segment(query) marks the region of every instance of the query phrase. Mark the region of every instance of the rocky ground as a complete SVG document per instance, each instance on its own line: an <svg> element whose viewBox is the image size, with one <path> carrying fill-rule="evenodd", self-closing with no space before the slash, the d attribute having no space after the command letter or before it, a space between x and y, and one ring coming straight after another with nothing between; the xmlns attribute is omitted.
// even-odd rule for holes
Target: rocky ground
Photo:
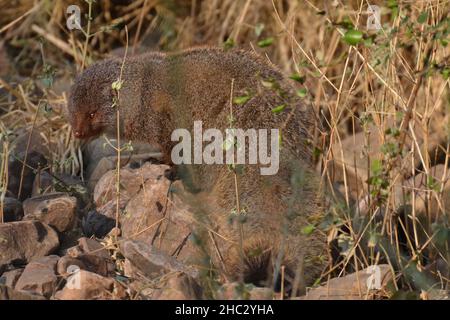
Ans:
<svg viewBox="0 0 450 320"><path fill-rule="evenodd" d="M43 169L47 161L46 144L36 129L32 134L28 151L25 142L30 135L27 131L15 139L9 163L9 190L4 201L3 216L4 223L0 223L0 299L197 299L206 298L199 276L200 272L192 258L196 246L190 237L195 218L173 191L179 186L179 181L171 181L168 172L169 167L158 163L159 152L147 145L134 144L133 151L124 152L121 157L119 210L121 223L116 226L116 167L117 157L114 150L102 137L92 141L86 146L84 154L85 168L84 181L74 176L53 174ZM393 278L393 270L387 265L380 265L381 287L371 291L368 286L371 273L366 270L328 281L324 286L313 289L299 299L350 299L373 298L384 296L385 285ZM247 287L245 296L237 283L224 283L215 293L215 298L228 299L240 298L261 299L280 298L269 288ZM25 155L27 164L23 170L23 181L19 182ZM421 184L417 176L411 183ZM417 196L419 207L421 198L419 192ZM445 190L449 195L447 183Z"/></svg>

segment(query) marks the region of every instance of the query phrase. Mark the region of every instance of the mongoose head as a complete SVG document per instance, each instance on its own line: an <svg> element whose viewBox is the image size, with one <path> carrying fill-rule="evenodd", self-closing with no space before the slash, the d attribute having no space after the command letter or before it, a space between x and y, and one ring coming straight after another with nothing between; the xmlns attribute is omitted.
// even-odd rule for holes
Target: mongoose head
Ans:
<svg viewBox="0 0 450 320"><path fill-rule="evenodd" d="M114 105L114 97L115 93L112 87L112 83L118 79L120 71L120 61L112 60L108 60L92 65L76 78L71 90L68 103L69 117L75 137L82 139L97 136L108 131L114 130L116 123L116 111Z"/></svg>

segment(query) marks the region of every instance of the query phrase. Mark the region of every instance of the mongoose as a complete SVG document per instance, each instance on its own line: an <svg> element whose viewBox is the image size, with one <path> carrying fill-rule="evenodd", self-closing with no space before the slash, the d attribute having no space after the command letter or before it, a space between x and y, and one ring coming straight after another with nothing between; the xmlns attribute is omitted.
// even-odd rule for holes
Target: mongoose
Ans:
<svg viewBox="0 0 450 320"><path fill-rule="evenodd" d="M314 282L323 270L327 257L325 236L316 228L324 211L318 193L318 180L313 172L311 162L312 157L308 139L313 127L314 117L311 107L306 106L296 94L294 84L273 65L254 53L236 49L198 48L172 53L149 53L125 59L121 74L122 59L111 59L94 64L76 78L69 97L68 108L74 135L79 138L86 138L105 133L116 134L117 126L116 109L113 105L118 90L112 90L112 83L121 78L123 82L119 91L120 131L126 140L139 140L159 145L168 163L174 143L171 139L173 129L184 128L192 132L194 121L202 121L203 128L215 128L223 131L228 128L280 129L280 163L276 175L261 175L258 164L245 165L239 170L232 170L225 164L196 164L179 166L182 179L208 221L208 246L214 266L223 270L232 279L242 279L246 282L261 285L276 285L279 281L279 270L284 269L283 276L297 287L303 287ZM235 219L238 198L241 219Z"/></svg>

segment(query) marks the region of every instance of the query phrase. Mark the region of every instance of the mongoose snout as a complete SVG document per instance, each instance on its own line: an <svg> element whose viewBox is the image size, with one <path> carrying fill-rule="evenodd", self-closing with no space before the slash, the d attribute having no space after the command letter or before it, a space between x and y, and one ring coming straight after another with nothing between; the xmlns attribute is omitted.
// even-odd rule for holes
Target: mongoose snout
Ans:
<svg viewBox="0 0 450 320"><path fill-rule="evenodd" d="M223 132L226 128L257 129L279 129L281 142L278 172L272 175L261 175L258 164L244 165L242 170L233 172L227 164L189 164L177 166L177 171L189 194L186 198L201 216L202 226L207 225L206 247L209 251L211 268L221 270L232 280L243 276L244 281L262 285L278 286L281 265L286 277L296 289L312 284L322 272L328 258L325 234L315 227L320 223L324 211L319 190L319 181L313 169L311 148L308 142L314 129L314 115L311 107L302 101L292 83L275 66L253 53L232 49L199 48L169 54L151 53L127 58L121 71L122 61L115 59L94 64L77 77L71 91L68 104L71 122L76 137L85 138L103 133L117 134L118 130L127 140L142 141L158 145L169 162L174 144L170 137L175 129L182 128L192 133L194 121L201 121L204 128L213 128ZM123 82L118 103L114 104L115 98L112 83L119 79L121 73ZM116 108L121 108L118 122ZM302 232L307 225L309 232Z"/></svg>

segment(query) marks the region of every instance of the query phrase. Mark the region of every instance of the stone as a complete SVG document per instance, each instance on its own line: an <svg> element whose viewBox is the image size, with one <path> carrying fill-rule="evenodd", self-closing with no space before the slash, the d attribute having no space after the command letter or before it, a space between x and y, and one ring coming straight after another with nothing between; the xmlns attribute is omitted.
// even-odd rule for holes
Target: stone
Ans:
<svg viewBox="0 0 450 320"><path fill-rule="evenodd" d="M57 233L50 227L46 224L39 221L20 221L0 224L0 266L15 263L26 263L34 259L48 255L55 251L59 246L59 241Z"/></svg>
<svg viewBox="0 0 450 320"><path fill-rule="evenodd" d="M305 296L301 297L302 300L361 300L372 299L385 288L389 281L393 279L391 267L385 264L374 266L379 269L369 268L341 277L331 279L325 284L319 287L310 289ZM379 283L376 282L378 277Z"/></svg>
<svg viewBox="0 0 450 320"><path fill-rule="evenodd" d="M107 250L98 242L96 240L83 237L78 240L79 244L78 245L82 252L81 254L76 257L86 266L86 270L105 276L114 275L115 266Z"/></svg>
<svg viewBox="0 0 450 320"><path fill-rule="evenodd" d="M77 245L66 249L66 254L71 257L74 258L76 258L83 254L83 252L79 245Z"/></svg>
<svg viewBox="0 0 450 320"><path fill-rule="evenodd" d="M11 287L0 284L0 300L46 300L46 298L42 296L29 293L30 292L23 291L19 291L12 288Z"/></svg>
<svg viewBox="0 0 450 320"><path fill-rule="evenodd" d="M21 275L23 271L23 269L19 268L21 269L15 269L10 271L4 272L0 278L0 285L4 285L10 287L10 288L14 288L17 281Z"/></svg>
<svg viewBox="0 0 450 320"><path fill-rule="evenodd" d="M46 171L42 171L38 173L37 173L34 179L33 184L32 193L32 197L38 196L52 191L54 183L54 179L52 175Z"/></svg>
<svg viewBox="0 0 450 320"><path fill-rule="evenodd" d="M383 144L388 143L397 144L396 139L384 133L384 128L397 128L398 126L393 119L387 119L384 126L373 124L369 125L367 130L351 135L340 141L336 139L333 145L333 159L329 165L333 168L329 173L332 182L344 183L344 175L346 178L348 190L355 200L359 201L361 195L367 193L367 180L369 176L370 165L368 161L380 160L383 155ZM422 155L428 152L433 159L441 150L440 145L445 146L446 136L445 122L443 118L442 121L433 121L431 125L434 128L428 128L429 132L425 132L419 125L414 126L415 143L412 139L409 130L405 142L405 148L411 147L411 145L420 146ZM402 158L402 176L408 178L413 170L419 166L421 159L417 154L407 153ZM428 144L424 144L425 136ZM345 176L343 173L345 168Z"/></svg>
<svg viewBox="0 0 450 320"><path fill-rule="evenodd" d="M414 205L417 215L430 217L433 222L440 215L444 215L445 212L450 212L450 169L441 164L429 169L429 174L422 172L407 181L401 186L396 188L396 194L397 204L400 205L404 203L408 204L412 204L412 200L414 199ZM438 194L441 192L442 187L442 197ZM441 201L441 208L438 199ZM414 198L412 194L414 191Z"/></svg>
<svg viewBox="0 0 450 320"><path fill-rule="evenodd" d="M193 278L183 273L175 273L166 278L162 283L163 287L160 289L152 290L150 296L152 300L197 300L202 299L202 289Z"/></svg>
<svg viewBox="0 0 450 320"><path fill-rule="evenodd" d="M116 219L117 212L117 208L116 199L113 199L98 207L96 211L100 214L114 220ZM130 199L121 196L119 200L119 213L122 213L127 204L129 200Z"/></svg>
<svg viewBox="0 0 450 320"><path fill-rule="evenodd" d="M3 222L7 222L20 221L23 217L24 214L23 211L22 203L19 201L13 198L9 197L5 197L4 199L3 208Z"/></svg>
<svg viewBox="0 0 450 320"><path fill-rule="evenodd" d="M147 277L151 278L157 276L170 272L183 272L194 278L198 278L198 272L192 268L188 267L174 258L164 253L152 246L140 241L130 240L126 240L120 244L121 253L125 258L129 260L133 267Z"/></svg>
<svg viewBox="0 0 450 320"><path fill-rule="evenodd" d="M65 277L69 276L71 273L71 268L72 270L74 265L80 269L87 270L87 268L84 263L80 260L67 255L62 257L58 260L58 262L56 268L57 273L62 276Z"/></svg>
<svg viewBox="0 0 450 320"><path fill-rule="evenodd" d="M47 166L47 159L50 154L48 143L42 132L34 128L31 132L31 135L29 129L25 129L17 131L17 136L13 141L11 145L10 154L8 165L8 191L10 192L11 196L21 201L25 200L31 196L35 175L43 168ZM22 174L22 168L23 172L22 187L19 193L20 181ZM24 161L26 157L26 164L24 167Z"/></svg>
<svg viewBox="0 0 450 320"><path fill-rule="evenodd" d="M130 200L125 209L125 213L120 219L122 234L123 238L131 238L149 243L168 254L173 256L184 262L190 263L196 249L190 238L192 227L195 221L194 216L187 205L173 192L168 192L182 187L182 183L179 181L172 183L166 178L157 176L152 179L148 179L142 189ZM158 170L163 173L164 166Z"/></svg>
<svg viewBox="0 0 450 320"><path fill-rule="evenodd" d="M252 285L246 285L245 290L240 290L240 284L237 282L230 283L226 283L218 290L216 298L220 300L274 300L274 293L271 288L261 287L256 287Z"/></svg>
<svg viewBox="0 0 450 320"><path fill-rule="evenodd" d="M101 177L107 172L116 168L117 160L117 151L113 148L117 147L117 143L116 139L110 139L111 146L104 137L100 137L89 142L84 151L84 159L87 164L86 173L86 177L88 181L88 185L91 190L93 189ZM146 160L153 158L157 159L162 158L158 148L142 142L131 142L131 148L128 148L124 145L129 145L127 140L126 142L122 142L122 149L120 163L121 166L125 166L133 162L141 163Z"/></svg>
<svg viewBox="0 0 450 320"><path fill-rule="evenodd" d="M78 240L78 244L82 251L87 254L91 254L104 258L109 259L110 257L109 253L108 252L101 243L100 243L94 239L86 238L87 237L83 237Z"/></svg>
<svg viewBox="0 0 450 320"><path fill-rule="evenodd" d="M23 171L22 187L20 181L22 174L22 168L25 157L25 153L23 152L11 157L8 166L8 191L11 196L22 201L30 197L32 192L35 176L34 172L39 170L47 165L47 161L43 154L37 151L29 151L26 157L26 165ZM19 193L20 185L22 190Z"/></svg>
<svg viewBox="0 0 450 320"><path fill-rule="evenodd" d="M82 220L82 228L84 235L90 237L94 236L97 238L102 239L115 227L116 223L115 219L111 218L107 216L97 212L96 209L88 212L86 216Z"/></svg>
<svg viewBox="0 0 450 320"><path fill-rule="evenodd" d="M121 188L120 195L122 199L129 200L140 191L148 180L155 181L164 177L164 172L169 169L169 166L163 165L155 165L147 162L135 169L128 167L123 168L120 172L120 182ZM95 187L93 198L97 208L111 201L116 199L116 170L110 170L101 177Z"/></svg>
<svg viewBox="0 0 450 320"><path fill-rule="evenodd" d="M58 192L77 192L81 194L86 192L84 184L80 177L74 176L67 174L61 173L63 174L51 174L46 171L42 171L35 175L32 192L32 197L38 196L44 194Z"/></svg>
<svg viewBox="0 0 450 320"><path fill-rule="evenodd" d="M38 220L44 222L53 227L60 232L64 232L72 229L75 223L77 214L77 199L64 193L53 193L34 197L24 201L23 206L25 215L24 220Z"/></svg>
<svg viewBox="0 0 450 320"><path fill-rule="evenodd" d="M114 289L114 280L85 270L80 270L69 277L66 284L63 289L59 291L55 294L55 298L59 300L103 300L112 298Z"/></svg>
<svg viewBox="0 0 450 320"><path fill-rule="evenodd" d="M58 279L55 272L56 270L56 265L59 259L59 257L55 255L50 256L42 257L32 261L26 266L22 274L16 284L15 289L21 291L26 291L35 294L41 295L48 298L54 294Z"/></svg>

